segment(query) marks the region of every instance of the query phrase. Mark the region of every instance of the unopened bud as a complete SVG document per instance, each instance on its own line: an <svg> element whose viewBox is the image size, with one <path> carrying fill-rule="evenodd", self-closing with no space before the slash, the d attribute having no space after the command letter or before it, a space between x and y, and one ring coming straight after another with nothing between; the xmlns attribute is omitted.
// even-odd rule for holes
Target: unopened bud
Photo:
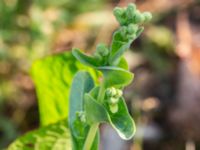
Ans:
<svg viewBox="0 0 200 150"><path fill-rule="evenodd" d="M117 17L121 17L124 12L125 11L121 8L117 7L113 10L113 14Z"/></svg>
<svg viewBox="0 0 200 150"><path fill-rule="evenodd" d="M111 105L113 104L109 105L110 110L112 113L116 113L118 110L118 105L117 104Z"/></svg>
<svg viewBox="0 0 200 150"><path fill-rule="evenodd" d="M108 88L106 91L106 95L109 97L111 97L115 96L117 92L115 88L114 87L110 87L112 88Z"/></svg>
<svg viewBox="0 0 200 150"><path fill-rule="evenodd" d="M109 53L109 51L106 45L102 44L98 44L96 49L97 53L98 53L102 56L107 56Z"/></svg>
<svg viewBox="0 0 200 150"><path fill-rule="evenodd" d="M119 99L122 95L123 94L122 90L114 88L115 87L110 87L112 88L108 88L106 91L106 95L108 98L112 98Z"/></svg>
<svg viewBox="0 0 200 150"><path fill-rule="evenodd" d="M110 104L114 104L118 103L119 99L120 98L116 98L112 97L110 99L109 97L109 102Z"/></svg>
<svg viewBox="0 0 200 150"><path fill-rule="evenodd" d="M120 28L120 33L122 37L126 37L127 31L127 27L124 26Z"/></svg>
<svg viewBox="0 0 200 150"><path fill-rule="evenodd" d="M143 13L144 19L145 23L146 22L152 19L152 14L149 12L145 12Z"/></svg>
<svg viewBox="0 0 200 150"><path fill-rule="evenodd" d="M81 111L80 111L76 113L81 122L86 122L85 112Z"/></svg>
<svg viewBox="0 0 200 150"><path fill-rule="evenodd" d="M126 10L126 14L128 19L130 20L134 17L135 9L136 11L136 6L133 4L129 4Z"/></svg>
<svg viewBox="0 0 200 150"><path fill-rule="evenodd" d="M141 11L137 10L136 11L134 19L135 23L140 23L144 22L145 18L140 12Z"/></svg>
<svg viewBox="0 0 200 150"><path fill-rule="evenodd" d="M137 32L138 28L138 25L130 24L127 29L128 33L132 34Z"/></svg>
<svg viewBox="0 0 200 150"><path fill-rule="evenodd" d="M123 93L122 90L117 89L117 94L116 95L118 98L122 96Z"/></svg>
<svg viewBox="0 0 200 150"><path fill-rule="evenodd" d="M99 53L95 52L93 55L95 59L98 59L96 60L101 61L103 59L101 55Z"/></svg>

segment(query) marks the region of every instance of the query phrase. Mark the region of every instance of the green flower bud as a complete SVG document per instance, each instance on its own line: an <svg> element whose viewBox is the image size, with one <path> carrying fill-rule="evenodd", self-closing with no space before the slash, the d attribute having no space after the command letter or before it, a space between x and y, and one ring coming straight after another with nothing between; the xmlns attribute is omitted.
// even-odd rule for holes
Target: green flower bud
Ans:
<svg viewBox="0 0 200 150"><path fill-rule="evenodd" d="M97 61L102 61L103 59L101 55L99 53L95 52L93 55L95 59L99 60Z"/></svg>
<svg viewBox="0 0 200 150"><path fill-rule="evenodd" d="M122 25L126 24L126 20L125 11L127 11L123 8L116 7L118 8L115 8L113 12L117 20L120 24L121 25Z"/></svg>
<svg viewBox="0 0 200 150"><path fill-rule="evenodd" d="M129 34L131 34L136 33L138 29L138 25L131 24L129 25L128 26L127 30Z"/></svg>
<svg viewBox="0 0 200 150"><path fill-rule="evenodd" d="M114 104L118 103L119 99L119 98L112 97L108 99L110 104Z"/></svg>
<svg viewBox="0 0 200 150"><path fill-rule="evenodd" d="M117 104L111 105L113 104L109 105L110 110L112 113L116 113L118 110L118 105Z"/></svg>
<svg viewBox="0 0 200 150"><path fill-rule="evenodd" d="M145 12L143 13L144 19L145 23L146 22L152 19L152 14L149 12Z"/></svg>
<svg viewBox="0 0 200 150"><path fill-rule="evenodd" d="M110 87L112 88L108 88L106 91L106 96L110 98L112 98L119 99L122 95L122 93L123 95L122 90L114 88L115 87ZM112 100L110 100L108 101L111 101L112 104ZM114 101L119 101L117 100L113 100Z"/></svg>
<svg viewBox="0 0 200 150"><path fill-rule="evenodd" d="M116 17L117 18L121 17L124 12L125 11L121 8L117 7L113 10L113 13Z"/></svg>
<svg viewBox="0 0 200 150"><path fill-rule="evenodd" d="M134 3L130 3L130 5L129 3L127 9L134 10L132 11L136 10L136 5Z"/></svg>
<svg viewBox="0 0 200 150"><path fill-rule="evenodd" d="M119 29L121 30L119 30L122 37L126 37L127 33L127 27L124 26Z"/></svg>
<svg viewBox="0 0 200 150"><path fill-rule="evenodd" d="M76 113L77 117L79 118L81 122L86 122L86 119L85 112L81 111L77 112Z"/></svg>
<svg viewBox="0 0 200 150"><path fill-rule="evenodd" d="M116 89L113 87L109 88L106 90L106 96L109 97L114 97L117 93Z"/></svg>
<svg viewBox="0 0 200 150"><path fill-rule="evenodd" d="M136 11L134 19L134 23L140 23L144 22L145 18L140 12L141 11L137 10Z"/></svg>
<svg viewBox="0 0 200 150"><path fill-rule="evenodd" d="M126 15L129 20L133 20L131 19L133 18L135 13L136 7L134 4L129 4L126 10Z"/></svg>
<svg viewBox="0 0 200 150"><path fill-rule="evenodd" d="M117 89L116 97L120 98L121 97L123 93L122 90Z"/></svg>
<svg viewBox="0 0 200 150"><path fill-rule="evenodd" d="M109 53L109 51L106 45L102 44L98 44L96 49L97 53L98 53L102 56L107 56Z"/></svg>

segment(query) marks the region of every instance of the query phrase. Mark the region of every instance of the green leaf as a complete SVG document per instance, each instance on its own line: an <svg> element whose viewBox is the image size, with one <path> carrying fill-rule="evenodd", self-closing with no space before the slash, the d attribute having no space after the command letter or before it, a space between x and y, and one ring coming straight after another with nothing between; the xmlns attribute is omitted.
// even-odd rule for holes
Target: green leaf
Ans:
<svg viewBox="0 0 200 150"><path fill-rule="evenodd" d="M123 98L121 97L118 104L118 111L116 113L112 113L109 108L108 104L105 106L107 106L107 110L110 117L110 122L113 127L117 132L121 138L126 140L132 138L135 133L136 129L135 124L132 118L129 113L125 102Z"/></svg>
<svg viewBox="0 0 200 150"><path fill-rule="evenodd" d="M85 94L84 99L85 103L86 119L87 123L90 124L103 122L107 122L109 121L109 117L107 113L105 108L100 104L89 94Z"/></svg>
<svg viewBox="0 0 200 150"><path fill-rule="evenodd" d="M69 128L68 130L67 120L66 120L53 124L40 128L39 129L28 133L23 136L12 143L8 148L8 150L71 150L71 142Z"/></svg>
<svg viewBox="0 0 200 150"><path fill-rule="evenodd" d="M84 120L84 94L89 92L94 86L94 82L92 78L88 72L83 71L79 71L75 76L73 80L70 95L70 105L69 120L69 124L71 132L73 144L73 149L76 150L82 150L83 147L88 133L89 131L89 127L90 127ZM97 134L93 144L92 150L96 150L98 147L98 134ZM80 116L76 113L81 113L82 116Z"/></svg>
<svg viewBox="0 0 200 150"><path fill-rule="evenodd" d="M94 78L97 79L97 73L91 68L83 66L82 64L75 59L71 52L65 52L63 53L46 57L37 61L33 63L31 70L31 75L35 85L38 98L40 117L40 122L42 126L47 125L53 123L54 123L67 117L68 117L69 92L73 77L77 71L82 69L87 70L91 73Z"/></svg>
<svg viewBox="0 0 200 150"><path fill-rule="evenodd" d="M113 65L117 65L119 62L119 60L123 54L130 46L133 41L133 39L134 41L136 37L136 33L138 29L139 28L135 25L129 25L128 27L124 26L118 29L114 34L112 40L111 48L111 52L109 58L109 64Z"/></svg>
<svg viewBox="0 0 200 150"><path fill-rule="evenodd" d="M105 88L113 86L120 87L125 86L129 84L130 84L133 79L133 74L130 72L121 68L112 66L107 66L105 67L98 67L99 70L103 72L104 77L105 81L104 80L105 86Z"/></svg>
<svg viewBox="0 0 200 150"><path fill-rule="evenodd" d="M108 122L117 132L120 137L126 140L132 138L135 133L136 129L135 124L132 118L129 113L125 102L123 98L122 97L119 99L118 106L118 110L116 113L112 113L110 109L109 105L105 99L103 105L96 101L99 90L99 87L95 87L90 93L85 95L85 105L86 115L86 119L89 124L96 123Z"/></svg>
<svg viewBox="0 0 200 150"><path fill-rule="evenodd" d="M118 65L117 66L117 67L127 70L129 70L129 67L127 62L125 58L126 57L121 57L121 58Z"/></svg>
<svg viewBox="0 0 200 150"><path fill-rule="evenodd" d="M99 65L101 64L99 60L94 57L86 55L83 53L78 49L73 49L72 54L73 52L74 57L80 61L82 63L88 66L95 67L101 66Z"/></svg>

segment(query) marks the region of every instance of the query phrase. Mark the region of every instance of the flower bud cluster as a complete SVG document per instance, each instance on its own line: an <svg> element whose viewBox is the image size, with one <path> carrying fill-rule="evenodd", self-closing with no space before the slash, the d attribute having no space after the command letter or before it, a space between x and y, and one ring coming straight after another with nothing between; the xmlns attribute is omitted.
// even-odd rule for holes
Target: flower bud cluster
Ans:
<svg viewBox="0 0 200 150"><path fill-rule="evenodd" d="M98 44L96 48L96 50L94 54L93 54L96 59L101 61L108 56L109 52L109 51L108 47L104 44Z"/></svg>
<svg viewBox="0 0 200 150"><path fill-rule="evenodd" d="M119 32L123 41L126 41L130 39L134 39L138 36L139 26L138 25L130 24L127 26L123 26L116 32Z"/></svg>
<svg viewBox="0 0 200 150"><path fill-rule="evenodd" d="M106 97L110 110L112 113L116 113L118 110L118 104L119 100L123 93L122 94L122 90L117 89L113 87L109 88L106 90Z"/></svg>
<svg viewBox="0 0 200 150"><path fill-rule="evenodd" d="M137 10L135 5L133 4L129 4L127 8L122 8L116 7L114 10L114 14L116 18L120 24L121 25L123 26L124 25L126 26L130 24L138 24L146 22L150 20L151 20L152 16L151 13L147 12L143 12L142 14L139 10Z"/></svg>

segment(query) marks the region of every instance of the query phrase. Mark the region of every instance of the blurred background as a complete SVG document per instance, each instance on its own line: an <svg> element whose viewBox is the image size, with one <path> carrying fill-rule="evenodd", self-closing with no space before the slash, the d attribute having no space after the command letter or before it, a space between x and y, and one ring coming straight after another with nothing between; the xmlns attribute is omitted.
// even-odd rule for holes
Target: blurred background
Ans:
<svg viewBox="0 0 200 150"><path fill-rule="evenodd" d="M132 45L130 50L125 54L130 66L131 71L135 74L135 79L133 83L125 89L125 95L129 109L137 124L137 132L135 138L127 142L122 141L110 127L106 125L101 125L101 150L200 150L200 38L200 1L196 0L86 0L0 0L0 149L4 148L17 137L30 130L35 129L39 126L39 117L36 94L33 83L29 75L29 70L33 61L44 56L68 50L70 51L72 47L78 47L90 51L94 50L96 44L100 42L110 43L113 31L119 26L112 14L112 9L116 6L125 6L131 2L135 2L141 11L149 11L153 13L153 21L145 26L145 30L141 36Z"/></svg>

